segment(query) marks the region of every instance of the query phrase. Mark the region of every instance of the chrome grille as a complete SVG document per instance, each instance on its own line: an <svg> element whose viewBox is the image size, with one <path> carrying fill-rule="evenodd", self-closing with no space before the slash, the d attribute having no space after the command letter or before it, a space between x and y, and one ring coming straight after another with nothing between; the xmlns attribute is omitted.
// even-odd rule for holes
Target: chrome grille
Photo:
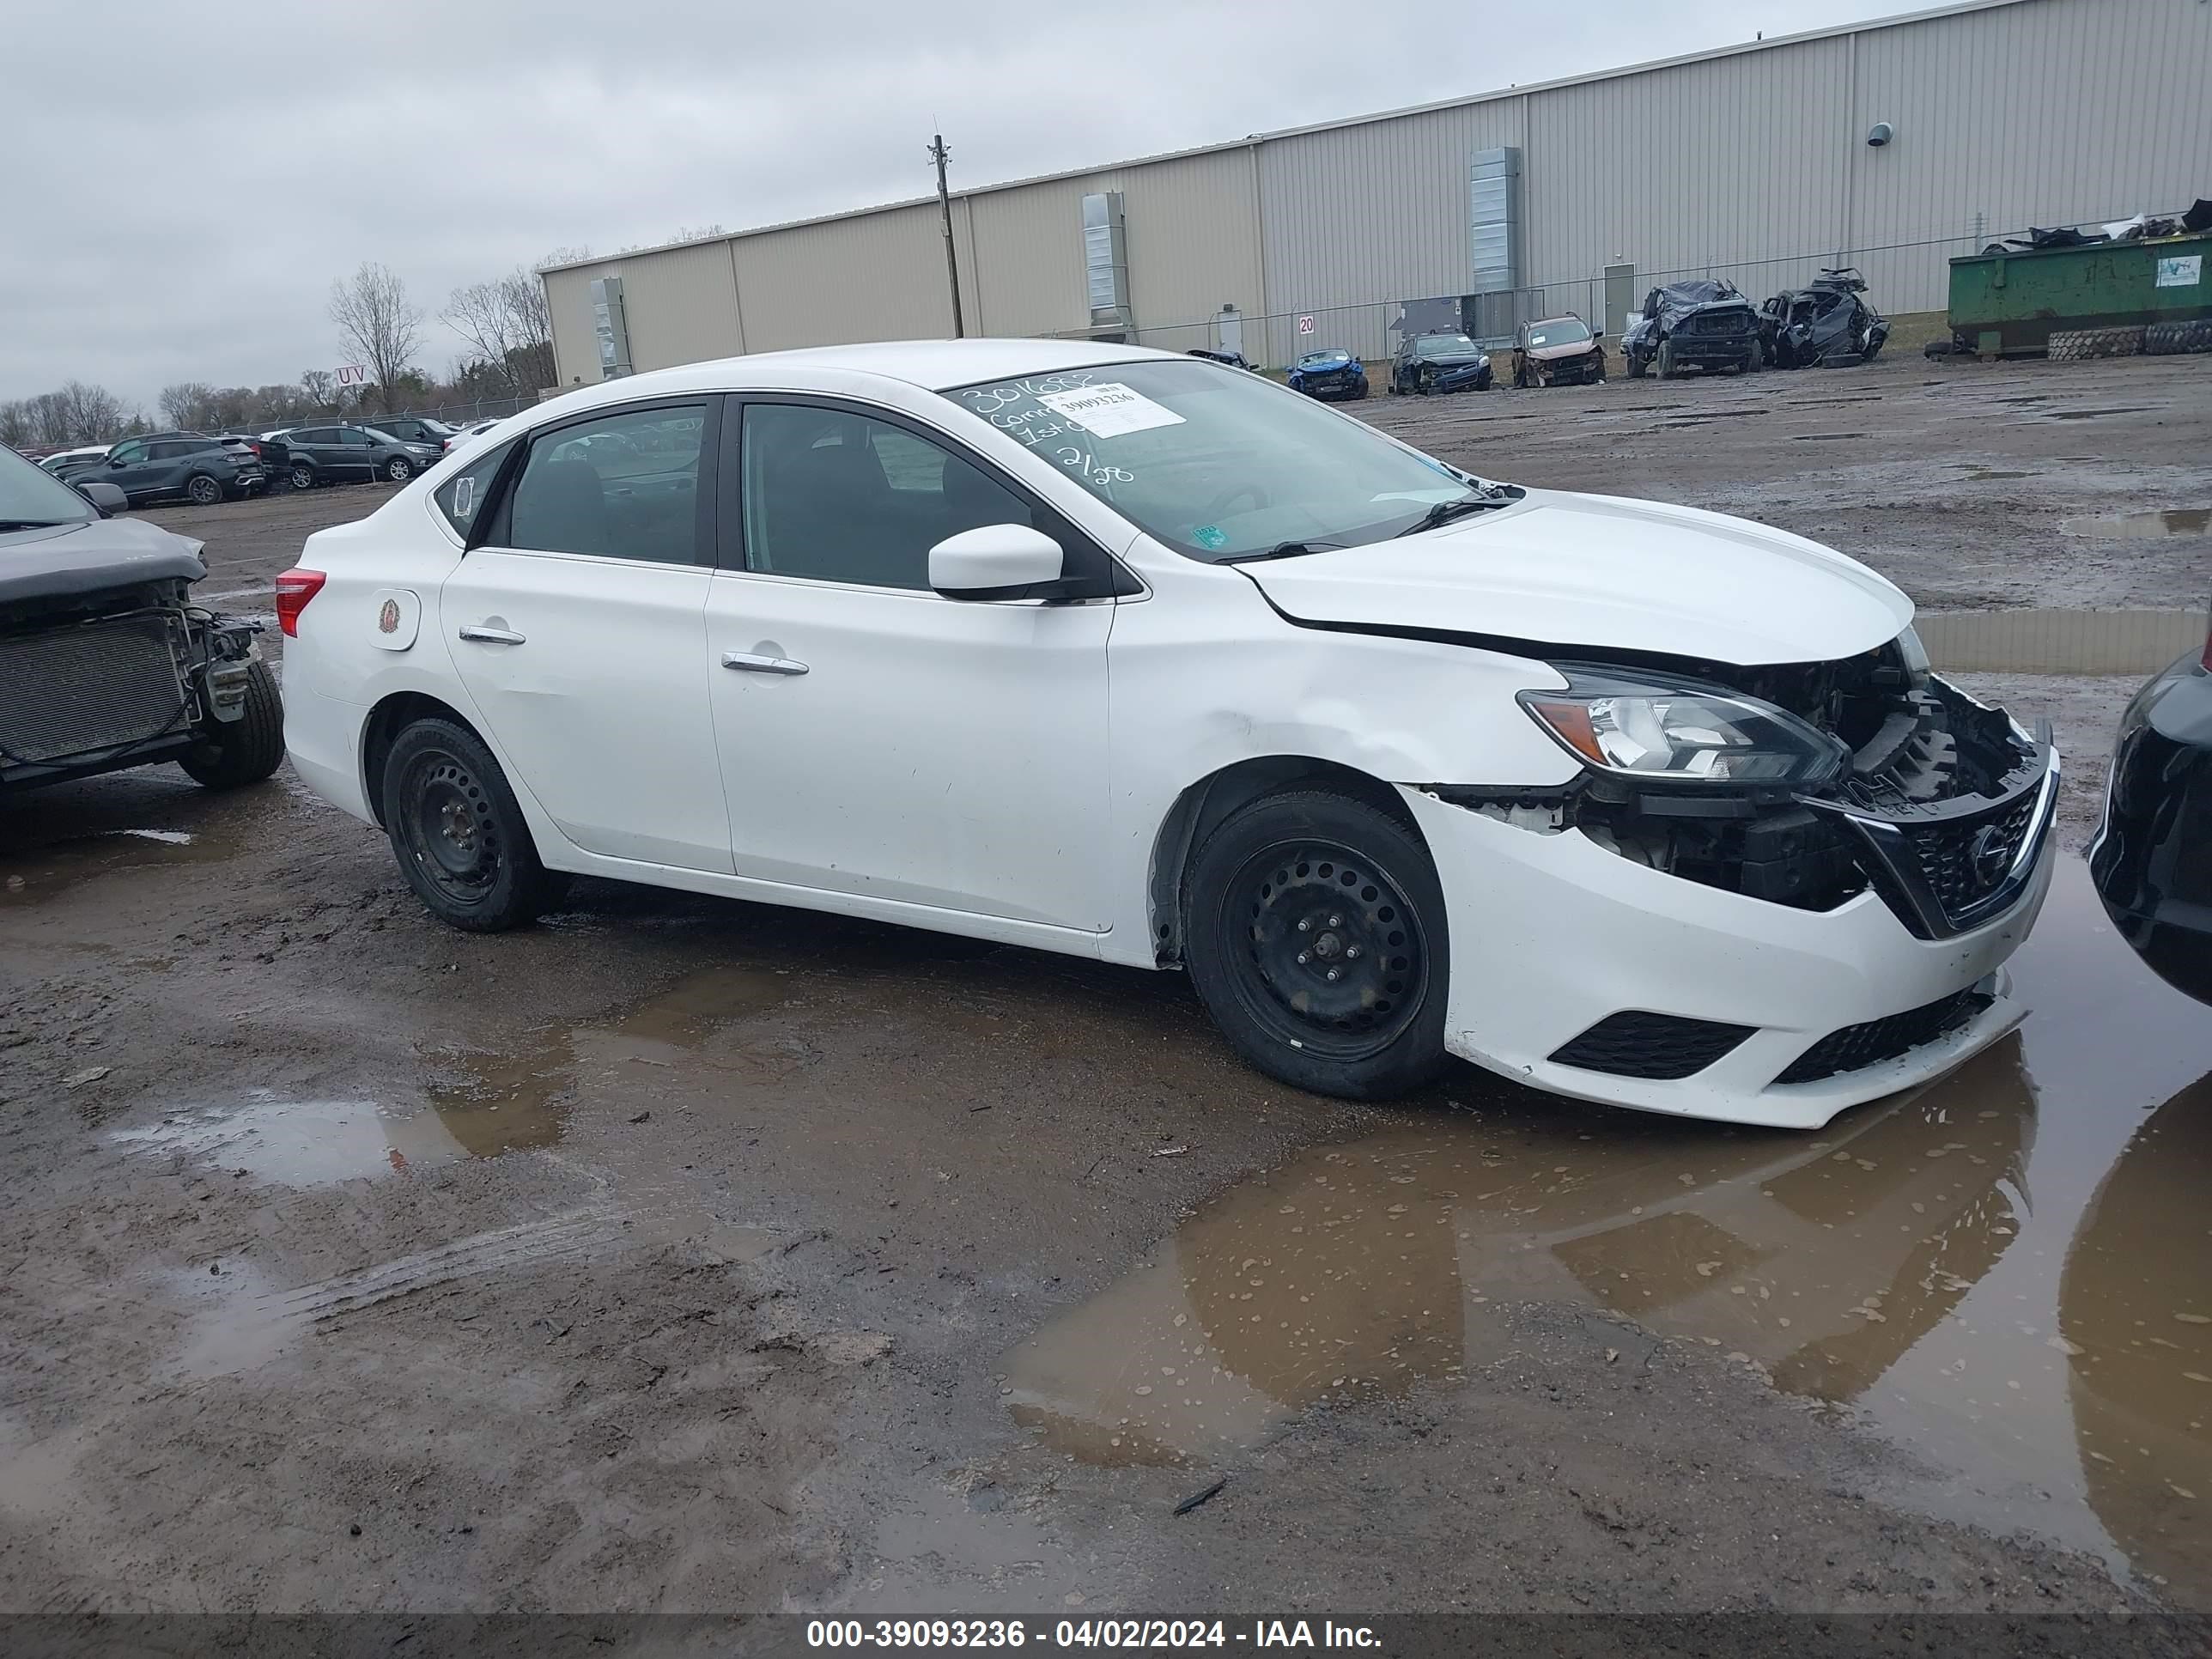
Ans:
<svg viewBox="0 0 2212 1659"><path fill-rule="evenodd" d="M0 761L41 763L151 738L179 724L184 716L187 690L179 670L172 617L152 613L0 639Z"/></svg>

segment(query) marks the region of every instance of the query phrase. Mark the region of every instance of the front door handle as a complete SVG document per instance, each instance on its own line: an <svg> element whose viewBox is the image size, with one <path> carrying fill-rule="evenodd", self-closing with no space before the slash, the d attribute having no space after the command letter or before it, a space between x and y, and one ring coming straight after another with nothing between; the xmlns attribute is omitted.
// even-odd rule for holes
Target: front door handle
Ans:
<svg viewBox="0 0 2212 1659"><path fill-rule="evenodd" d="M458 637L464 641L507 645L519 645L526 642L526 636L520 633L508 629L480 625L464 625L458 629Z"/></svg>
<svg viewBox="0 0 2212 1659"><path fill-rule="evenodd" d="M793 659L744 653L726 652L722 657L722 664L726 668L749 672L791 677L805 675L809 672L807 665Z"/></svg>

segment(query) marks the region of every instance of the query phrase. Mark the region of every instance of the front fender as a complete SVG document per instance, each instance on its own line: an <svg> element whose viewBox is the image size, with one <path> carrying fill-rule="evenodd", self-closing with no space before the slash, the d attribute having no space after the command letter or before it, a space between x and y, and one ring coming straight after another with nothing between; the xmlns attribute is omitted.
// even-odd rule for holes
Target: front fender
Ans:
<svg viewBox="0 0 2212 1659"><path fill-rule="evenodd" d="M1111 797L1107 854L1114 920L1105 953L1115 961L1152 962L1151 870L1163 830L1188 793L1241 763L1290 757L1351 769L1387 786L1469 782L1557 788L1577 775L1580 764L1544 733L1514 700L1520 690L1559 688L1565 680L1547 663L1439 641L1298 626L1280 617L1242 571L1187 562L1188 571L1159 578L1152 599L1118 605L1109 645Z"/></svg>

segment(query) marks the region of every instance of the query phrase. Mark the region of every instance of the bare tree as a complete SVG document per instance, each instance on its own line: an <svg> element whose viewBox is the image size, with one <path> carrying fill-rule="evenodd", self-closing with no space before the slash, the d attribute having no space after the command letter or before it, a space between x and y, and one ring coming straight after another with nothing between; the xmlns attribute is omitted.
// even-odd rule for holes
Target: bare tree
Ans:
<svg viewBox="0 0 2212 1659"><path fill-rule="evenodd" d="M512 397L550 386L554 374L550 309L542 282L531 268L519 267L500 277L454 289L441 317L472 349L473 365L480 365Z"/></svg>
<svg viewBox="0 0 2212 1659"><path fill-rule="evenodd" d="M15 399L0 403L0 445L20 449L38 444L36 419L29 400Z"/></svg>
<svg viewBox="0 0 2212 1659"><path fill-rule="evenodd" d="M134 415L106 387L72 380L55 392L44 395L51 401L51 424L55 434L46 441L88 445L113 437Z"/></svg>
<svg viewBox="0 0 2212 1659"><path fill-rule="evenodd" d="M329 412L336 409L337 388L335 375L331 370L307 369L301 375L301 390L311 410L316 413Z"/></svg>
<svg viewBox="0 0 2212 1659"><path fill-rule="evenodd" d="M364 261L350 279L333 281L328 314L351 349L357 354L375 383L382 406L389 411L393 386L410 365L418 345L423 312L410 301L404 280L383 264Z"/></svg>
<svg viewBox="0 0 2212 1659"><path fill-rule="evenodd" d="M213 420L209 410L217 396L216 389L204 382L189 381L166 386L158 396L158 406L164 419L174 428L196 431Z"/></svg>

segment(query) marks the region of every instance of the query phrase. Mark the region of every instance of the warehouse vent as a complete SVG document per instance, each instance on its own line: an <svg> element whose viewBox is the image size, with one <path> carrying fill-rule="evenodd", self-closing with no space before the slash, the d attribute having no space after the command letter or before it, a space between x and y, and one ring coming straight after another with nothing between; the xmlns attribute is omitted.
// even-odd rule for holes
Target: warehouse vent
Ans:
<svg viewBox="0 0 2212 1659"><path fill-rule="evenodd" d="M1514 293L1520 286L1522 241L1521 151L1516 147L1474 151L1469 163L1470 245L1474 314L1465 320L1479 339L1511 335L1516 322Z"/></svg>
<svg viewBox="0 0 2212 1659"><path fill-rule="evenodd" d="M1093 330L1134 328L1128 297L1128 272L1122 192L1115 191L1085 195L1081 203L1083 237L1090 320Z"/></svg>
<svg viewBox="0 0 2212 1659"><path fill-rule="evenodd" d="M592 279L591 289L602 380L627 376L633 371L621 279L618 276Z"/></svg>

